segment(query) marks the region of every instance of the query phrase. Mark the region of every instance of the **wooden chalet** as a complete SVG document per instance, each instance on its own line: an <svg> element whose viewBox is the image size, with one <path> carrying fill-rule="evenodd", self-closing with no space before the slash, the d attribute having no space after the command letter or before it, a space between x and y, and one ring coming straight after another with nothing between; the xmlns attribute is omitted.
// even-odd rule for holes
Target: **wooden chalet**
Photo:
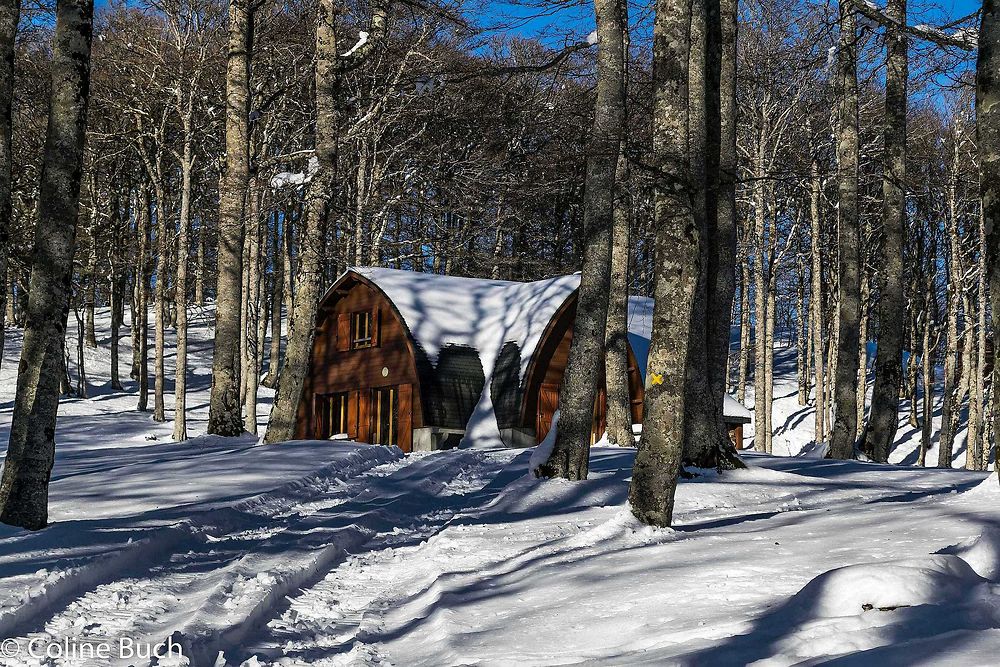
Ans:
<svg viewBox="0 0 1000 667"><path fill-rule="evenodd" d="M532 446L541 440L550 429L567 360L576 308L577 275L526 283L472 279L367 267L344 272L320 302L310 365L298 411L297 438L342 438L375 444L396 445L408 453L456 447L468 432L476 443L491 446ZM652 308L650 299L632 298L629 311L629 380L634 422L641 422L645 365ZM749 423L749 412L730 398L726 413L735 442L741 446L743 423ZM603 390L596 401L593 437L598 439L604 431L605 403Z"/></svg>

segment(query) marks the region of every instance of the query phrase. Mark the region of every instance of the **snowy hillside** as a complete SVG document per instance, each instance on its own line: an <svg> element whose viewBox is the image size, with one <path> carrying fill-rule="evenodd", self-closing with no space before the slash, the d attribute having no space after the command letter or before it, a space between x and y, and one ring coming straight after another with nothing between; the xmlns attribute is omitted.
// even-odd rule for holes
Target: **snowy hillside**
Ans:
<svg viewBox="0 0 1000 667"><path fill-rule="evenodd" d="M748 454L749 469L721 476L711 473L679 484L675 529L655 530L635 523L625 504L633 450L595 448L587 482L539 481L526 476L530 450L452 451L403 457L397 449L316 440L263 447L249 437L231 440L202 436L207 409L210 328L203 313L194 331L190 431L198 437L182 444L169 441L170 427L135 411L134 386L119 394L107 390L107 320L100 349L87 360L93 398L62 402L49 529L34 533L0 528L0 638L14 639L21 653L0 658L0 665L419 665L684 664L688 665L811 664L836 656L836 665L992 665L1000 646L1000 485L982 473ZM151 643L169 640L182 648L183 658L47 659L26 656L25 647L122 638ZM811 439L811 414L795 405L794 378L782 375L776 388L775 451L796 455ZM13 331L0 373L0 441L7 442L19 340ZM262 426L267 413L266 397L258 410ZM123 368L128 366L127 338L123 338Z"/></svg>

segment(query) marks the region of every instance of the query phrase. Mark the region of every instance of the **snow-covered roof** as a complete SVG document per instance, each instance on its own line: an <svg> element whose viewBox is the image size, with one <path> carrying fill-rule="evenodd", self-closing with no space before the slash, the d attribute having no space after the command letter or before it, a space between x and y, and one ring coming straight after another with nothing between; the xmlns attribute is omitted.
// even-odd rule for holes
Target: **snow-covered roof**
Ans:
<svg viewBox="0 0 1000 667"><path fill-rule="evenodd" d="M653 308L654 302L652 298L632 296L629 298L628 317L628 334L630 344L636 357L637 363L644 381L651 335ZM727 394L724 399L723 412L726 418L749 423L751 419L751 411L733 397Z"/></svg>
<svg viewBox="0 0 1000 667"><path fill-rule="evenodd" d="M423 350L432 364L436 364L441 350L450 345L466 346L477 350L486 381L480 398L467 426L464 446L490 447L502 445L495 415L491 392L491 382L501 350L506 342L517 343L520 353L522 379L547 326L554 315L579 286L580 275L563 276L526 283L467 278L372 267L356 267L350 270L372 282L392 301L417 345Z"/></svg>
<svg viewBox="0 0 1000 667"><path fill-rule="evenodd" d="M436 363L440 350L449 345L462 345L474 348L479 352L487 379L491 376L493 362L506 342L516 342L521 350L522 362L525 368L551 318L579 286L580 275L571 275L524 283L459 277L382 268L357 267L352 270L376 284L394 304L415 341L425 352L432 363Z"/></svg>

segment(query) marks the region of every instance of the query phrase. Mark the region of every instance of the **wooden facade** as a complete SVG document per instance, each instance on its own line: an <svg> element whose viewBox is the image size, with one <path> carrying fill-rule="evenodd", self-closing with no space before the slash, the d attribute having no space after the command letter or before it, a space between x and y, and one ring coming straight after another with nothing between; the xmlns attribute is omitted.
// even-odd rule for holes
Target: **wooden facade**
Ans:
<svg viewBox="0 0 1000 667"><path fill-rule="evenodd" d="M554 414L558 407L559 394L566 368L573 334L572 329L576 314L577 298L575 294L560 307L550 322L528 367L525 382L521 416L521 429L533 431L536 442L540 442L550 430ZM634 353L629 345L628 358L629 389L633 423L641 423L644 395L643 381ZM603 435L606 425L606 386L602 368L599 391L595 401L592 440L596 441Z"/></svg>
<svg viewBox="0 0 1000 667"><path fill-rule="evenodd" d="M338 435L361 442L398 445L404 451L412 450L412 429L423 427L423 412L413 343L398 312L382 291L359 275L347 273L327 294L319 308L310 366L298 412L297 437L325 439Z"/></svg>

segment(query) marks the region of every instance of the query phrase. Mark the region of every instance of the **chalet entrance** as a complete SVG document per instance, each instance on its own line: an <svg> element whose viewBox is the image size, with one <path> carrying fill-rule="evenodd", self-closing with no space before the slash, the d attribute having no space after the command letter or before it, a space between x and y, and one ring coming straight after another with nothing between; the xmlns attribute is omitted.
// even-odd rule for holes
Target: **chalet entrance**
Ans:
<svg viewBox="0 0 1000 667"><path fill-rule="evenodd" d="M412 385L407 384L315 395L313 411L315 418L313 437L321 440L338 437L373 444L398 446L408 452L412 438Z"/></svg>
<svg viewBox="0 0 1000 667"><path fill-rule="evenodd" d="M398 420L399 408L398 401L399 391L397 386L374 388L371 392L371 424L370 431L372 444L389 445L398 445Z"/></svg>
<svg viewBox="0 0 1000 667"><path fill-rule="evenodd" d="M537 440L541 442L551 429L554 414L558 408L560 385L547 383L539 388L535 426ZM591 445L602 437L606 428L606 390L602 387L595 398L591 434Z"/></svg>

